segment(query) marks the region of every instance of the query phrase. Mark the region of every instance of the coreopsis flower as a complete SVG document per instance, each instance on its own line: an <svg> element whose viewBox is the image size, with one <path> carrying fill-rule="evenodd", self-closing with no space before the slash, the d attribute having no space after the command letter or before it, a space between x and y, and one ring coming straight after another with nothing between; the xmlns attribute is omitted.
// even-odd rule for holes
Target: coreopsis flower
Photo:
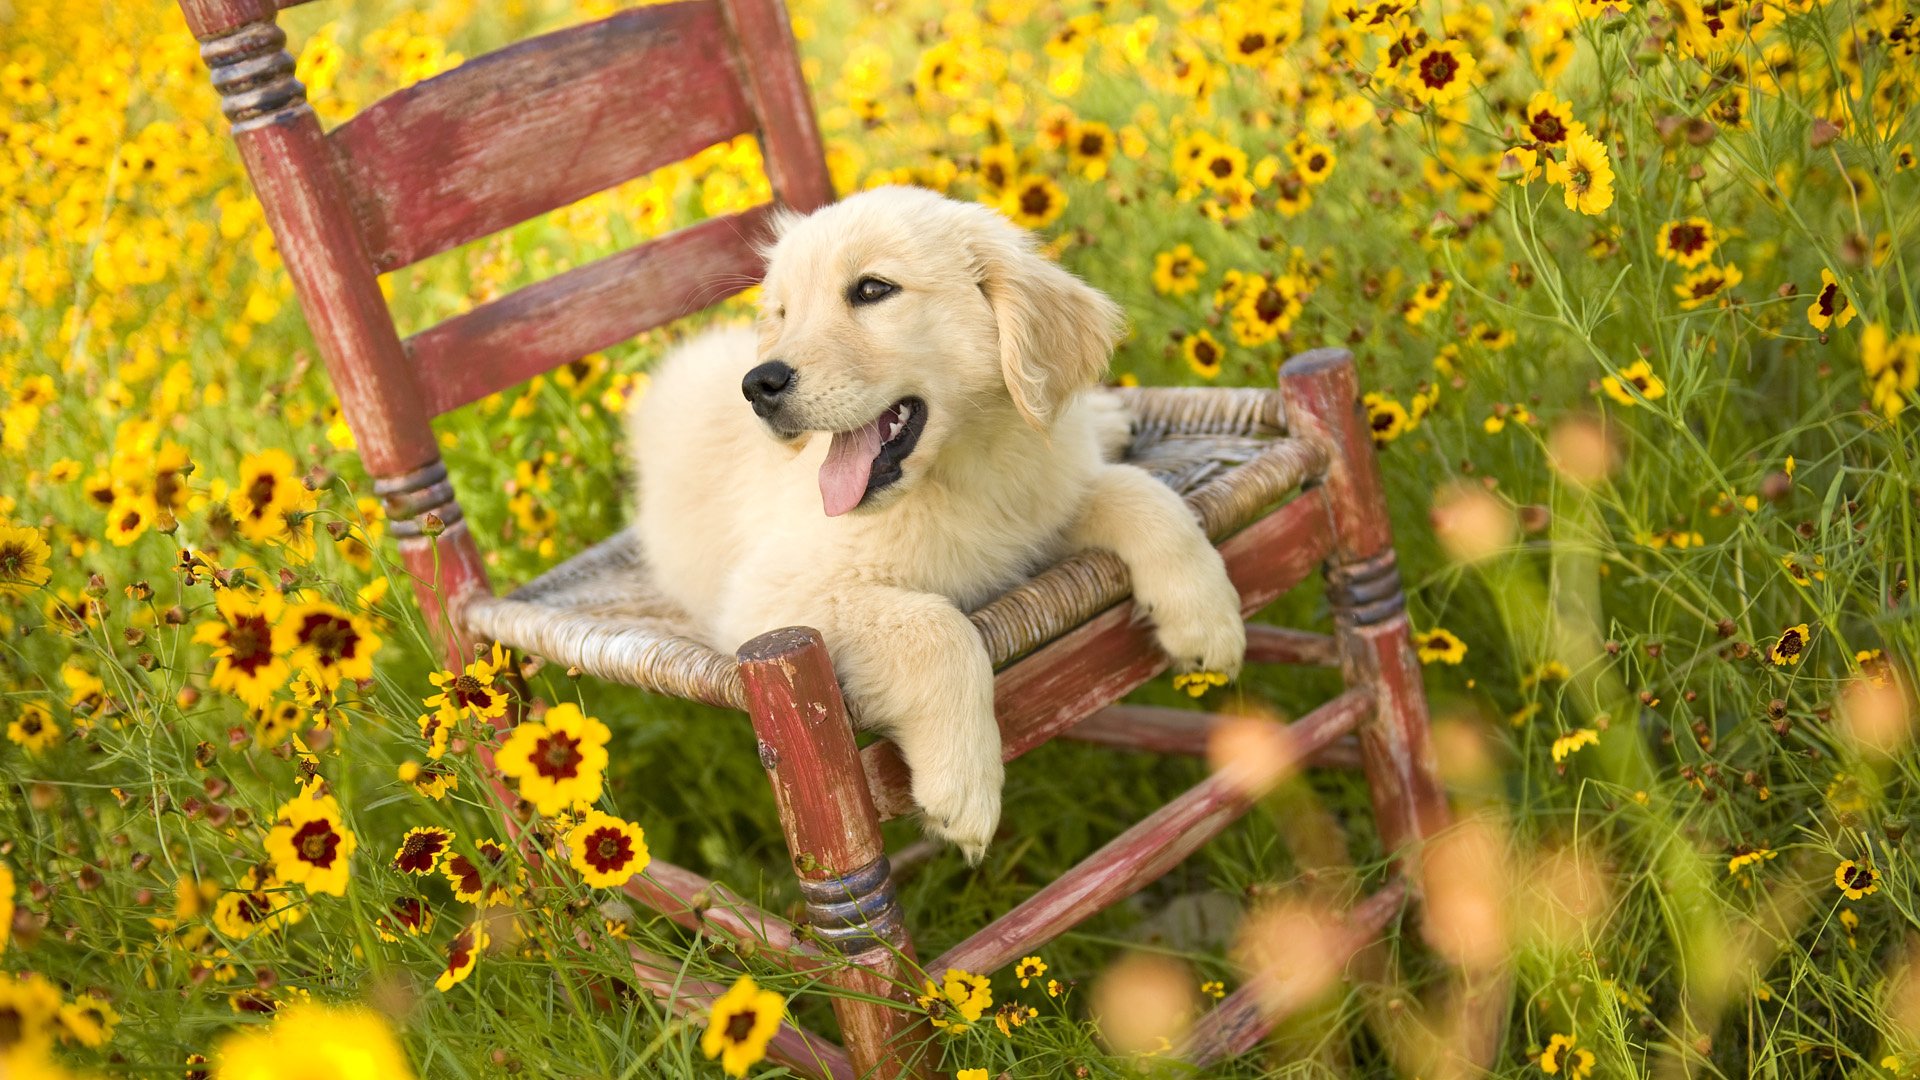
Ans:
<svg viewBox="0 0 1920 1080"><path fill-rule="evenodd" d="M563 703L550 708L540 721L527 721L515 727L495 757L496 766L504 776L518 781L519 795L544 815L552 816L576 804L596 802L601 794L603 775L608 759L605 747L612 733L601 721L585 715L575 703Z"/></svg>
<svg viewBox="0 0 1920 1080"><path fill-rule="evenodd" d="M785 1001L778 993L761 989L750 976L742 975L727 992L714 1001L701 1043L702 1052L708 1060L719 1059L723 1069L730 1077L744 1077L751 1066L764 1059L768 1045L782 1023L786 1009Z"/></svg>
<svg viewBox="0 0 1920 1080"><path fill-rule="evenodd" d="M1608 375L1601 380L1601 388L1611 399L1624 406L1635 406L1643 400L1650 401L1664 397L1666 390L1664 382L1654 374L1651 365L1642 359L1621 370L1618 375Z"/></svg>
<svg viewBox="0 0 1920 1080"><path fill-rule="evenodd" d="M1200 284L1200 276L1207 270L1207 264L1196 256L1190 245L1183 243L1176 246L1173 250L1156 254L1152 281L1156 291L1165 296L1182 296L1197 290Z"/></svg>
<svg viewBox="0 0 1920 1080"><path fill-rule="evenodd" d="M1563 160L1549 160L1545 167L1547 182L1564 186L1563 198L1566 208L1588 215L1597 215L1612 205L1614 173L1605 145L1588 133L1584 125L1574 124L1569 132Z"/></svg>
<svg viewBox="0 0 1920 1080"><path fill-rule="evenodd" d="M1446 279L1434 280L1430 279L1417 288L1402 307L1403 318L1410 325L1420 325L1428 315L1444 306L1451 294L1453 283Z"/></svg>
<svg viewBox="0 0 1920 1080"><path fill-rule="evenodd" d="M1295 163L1297 174L1301 181L1310 186L1317 186L1329 179L1338 159L1332 149L1321 143L1304 143L1290 148L1289 153Z"/></svg>
<svg viewBox="0 0 1920 1080"><path fill-rule="evenodd" d="M1200 330L1186 336L1181 343L1181 352L1191 370L1204 378L1212 379L1219 375L1225 353L1220 343L1207 330Z"/></svg>
<svg viewBox="0 0 1920 1080"><path fill-rule="evenodd" d="M939 984L929 979L925 985L925 992L917 998L918 1004L927 1011L933 1027L949 1034L958 1034L977 1022L993 1002L988 978L949 967Z"/></svg>
<svg viewBox="0 0 1920 1080"><path fill-rule="evenodd" d="M456 899L464 902L492 905L508 904L517 892L524 876L524 869L511 864L507 847L495 841L483 839L476 843L477 859L456 853L445 856L441 862L441 871L451 884Z"/></svg>
<svg viewBox="0 0 1920 1080"><path fill-rule="evenodd" d="M1538 151L1528 146L1516 146L1505 149L1496 165L1496 177L1502 180L1519 185L1528 184L1541 177L1543 172Z"/></svg>
<svg viewBox="0 0 1920 1080"><path fill-rule="evenodd" d="M1576 1047L1575 1036L1554 1034L1538 1059L1541 1070L1550 1075L1558 1075L1564 1072L1568 1080L1585 1080L1593 1074L1596 1058L1591 1051Z"/></svg>
<svg viewBox="0 0 1920 1080"><path fill-rule="evenodd" d="M7 738L33 755L41 753L58 741L62 730L51 712L43 705L33 701L27 701L19 705L17 714L7 727Z"/></svg>
<svg viewBox="0 0 1920 1080"><path fill-rule="evenodd" d="M1447 629L1437 627L1414 635L1414 642L1418 656L1423 664L1442 663L1457 665L1463 660L1468 648L1464 641Z"/></svg>
<svg viewBox="0 0 1920 1080"><path fill-rule="evenodd" d="M1038 1010L1034 1007L1012 1002L1001 1004L994 1014L994 1025L1004 1037L1011 1038L1013 1029L1022 1027L1031 1019L1038 1016Z"/></svg>
<svg viewBox="0 0 1920 1080"><path fill-rule="evenodd" d="M50 550L39 529L0 523L0 596L19 596L45 585L51 577Z"/></svg>
<svg viewBox="0 0 1920 1080"><path fill-rule="evenodd" d="M124 497L116 500L109 509L103 534L106 539L117 547L124 547L131 544L147 531L152 524L154 515L151 502L143 497Z"/></svg>
<svg viewBox="0 0 1920 1080"><path fill-rule="evenodd" d="M1243 346L1254 347L1272 342L1290 330L1304 306L1305 283L1292 275L1276 275L1270 280L1260 274L1250 277L1233 307L1230 316L1236 340Z"/></svg>
<svg viewBox="0 0 1920 1080"><path fill-rule="evenodd" d="M304 885L308 892L345 896L351 857L357 847L357 839L343 822L339 804L333 796L317 794L317 789L304 792L281 805L265 842L266 853L272 859L275 875L287 882Z"/></svg>
<svg viewBox="0 0 1920 1080"><path fill-rule="evenodd" d="M397 778L413 787L416 792L423 797L436 801L442 800L449 791L457 790L459 786L458 777L451 767L441 762L431 760L424 765L413 761L403 762L397 771Z"/></svg>
<svg viewBox="0 0 1920 1080"><path fill-rule="evenodd" d="M1014 974L1022 988L1027 988L1030 981L1041 977L1048 971L1048 965L1038 956L1029 956L1021 959L1015 967Z"/></svg>
<svg viewBox="0 0 1920 1080"><path fill-rule="evenodd" d="M1095 121L1076 123L1066 142L1069 158L1073 168L1088 180L1099 181L1107 175L1108 165L1115 152L1116 142L1113 131L1107 124Z"/></svg>
<svg viewBox="0 0 1920 1080"><path fill-rule="evenodd" d="M434 923L434 918L431 910L425 901L417 897L403 896L395 899L389 906L388 913L376 919L374 926L377 935L385 942L396 943L404 937L415 937L424 935L430 932Z"/></svg>
<svg viewBox="0 0 1920 1080"><path fill-rule="evenodd" d="M405 835L391 862L395 870L408 874L425 875L432 873L451 846L455 836L451 830L433 826L411 828Z"/></svg>
<svg viewBox="0 0 1920 1080"><path fill-rule="evenodd" d="M1717 298L1741 282L1743 276L1737 265L1729 264L1725 266L1707 265L1689 274L1681 283L1674 286L1674 293L1681 298L1680 307L1684 310L1694 310Z"/></svg>
<svg viewBox="0 0 1920 1080"><path fill-rule="evenodd" d="M194 635L194 642L214 646L215 667L209 679L210 686L233 695L252 708L265 709L277 689L285 684L291 669L285 658L276 649L275 627L285 610L280 595L269 591L251 595L245 590L229 588L220 590L215 597L218 619L200 624Z"/></svg>
<svg viewBox="0 0 1920 1080"><path fill-rule="evenodd" d="M1571 677L1571 671L1563 662L1556 660L1546 660L1537 665L1520 679L1519 688L1524 692L1549 682L1563 682Z"/></svg>
<svg viewBox="0 0 1920 1080"><path fill-rule="evenodd" d="M22 973L10 977L0 972L0 1031L5 1033L7 1041L0 1045L0 1053L24 1049L30 1052L44 1051L51 1043L57 1031L61 1004L60 991L45 978L32 973Z"/></svg>
<svg viewBox="0 0 1920 1080"><path fill-rule="evenodd" d="M286 513L310 509L313 497L298 478L293 458L283 450L270 449L247 455L242 461L238 478L228 498L228 509L242 536L255 542L280 539L287 531Z"/></svg>
<svg viewBox="0 0 1920 1080"><path fill-rule="evenodd" d="M1068 202L1068 196L1051 178L1043 175L1028 175L1020 178L1009 188L998 204L1001 210L1018 225L1031 229L1040 229L1050 224L1062 214Z"/></svg>
<svg viewBox="0 0 1920 1080"><path fill-rule="evenodd" d="M1564 145L1575 125L1570 104L1557 98L1551 91L1541 90L1532 95L1525 107L1523 115L1526 130L1534 143L1549 147L1558 147Z"/></svg>
<svg viewBox="0 0 1920 1080"><path fill-rule="evenodd" d="M1776 666L1790 666L1797 665L1803 657L1810 639L1810 628L1805 622L1785 629L1767 652L1769 660Z"/></svg>
<svg viewBox="0 0 1920 1080"><path fill-rule="evenodd" d="M1691 269L1708 260L1717 248L1717 235L1713 225L1706 219L1695 216L1665 223L1660 227L1656 239L1656 248L1659 256L1684 268Z"/></svg>
<svg viewBox="0 0 1920 1080"><path fill-rule="evenodd" d="M367 619L325 601L311 601L288 608L275 627L274 646L276 652L286 655L293 667L328 689L337 687L342 680L359 681L373 676L373 657L382 644Z"/></svg>
<svg viewBox="0 0 1920 1080"><path fill-rule="evenodd" d="M1402 65L1401 83L1420 103L1431 106L1444 105L1466 94L1472 85L1477 62L1461 42L1448 40L1429 43L1409 55Z"/></svg>
<svg viewBox="0 0 1920 1080"><path fill-rule="evenodd" d="M1571 755L1588 746L1598 745L1598 732L1589 728L1581 728L1555 739L1550 751L1552 759L1556 764L1564 762Z"/></svg>
<svg viewBox="0 0 1920 1080"><path fill-rule="evenodd" d="M1850 302L1846 294L1840 291L1838 281L1830 269L1823 267L1821 271L1822 286L1814 301L1807 310L1807 319L1813 328L1823 332L1833 326L1844 327L1857 316L1857 310Z"/></svg>
<svg viewBox="0 0 1920 1080"><path fill-rule="evenodd" d="M1837 866L1834 873L1834 883L1847 900L1859 900L1878 891L1879 871L1875 868L1857 863L1853 860L1843 860Z"/></svg>
<svg viewBox="0 0 1920 1080"><path fill-rule="evenodd" d="M1185 692L1189 697L1198 698L1204 696L1209 690L1226 686L1229 680L1225 674L1217 671L1194 671L1173 675L1172 683L1175 690Z"/></svg>
<svg viewBox="0 0 1920 1080"><path fill-rule="evenodd" d="M571 865L589 886L597 888L619 888L648 865L650 858L641 827L597 810L589 810L582 820L567 833L565 839Z"/></svg>
<svg viewBox="0 0 1920 1080"><path fill-rule="evenodd" d="M505 715L509 702L505 687L496 684L496 677L507 665L508 655L501 645L495 642L489 656L468 663L458 675L447 669L431 674L430 680L440 693L427 697L424 703L429 709L439 709L485 722Z"/></svg>
<svg viewBox="0 0 1920 1080"><path fill-rule="evenodd" d="M413 1074L402 1046L382 1017L366 1009L301 1002L278 1009L270 1023L241 1029L221 1041L214 1053L212 1080L387 1080L412 1080Z"/></svg>
<svg viewBox="0 0 1920 1080"><path fill-rule="evenodd" d="M955 1075L955 1080L990 1080L989 1070L985 1068L964 1068L958 1070Z"/></svg>
<svg viewBox="0 0 1920 1080"><path fill-rule="evenodd" d="M466 979L472 972L480 955L490 942L483 921L478 919L468 925L449 943L445 968L436 980L435 986L440 992L445 992Z"/></svg>
<svg viewBox="0 0 1920 1080"><path fill-rule="evenodd" d="M1412 427L1410 415L1405 407L1395 399L1375 392L1369 392L1363 395L1363 406L1367 414L1369 429L1376 445L1383 446L1397 439Z"/></svg>
<svg viewBox="0 0 1920 1080"><path fill-rule="evenodd" d="M244 940L258 933L291 926L305 917L301 903L281 887L286 883L262 866L251 869L234 888L223 893L214 901L213 922L220 933L233 940Z"/></svg>
<svg viewBox="0 0 1920 1080"><path fill-rule="evenodd" d="M109 1002L91 993L83 993L61 1007L59 1018L64 1037L90 1048L102 1046L111 1039L115 1027L119 1022L120 1016Z"/></svg>
<svg viewBox="0 0 1920 1080"><path fill-rule="evenodd" d="M1873 405L1891 420L1904 410L1908 400L1920 385L1920 334L1911 333L1891 334L1885 326L1878 323L1870 323L1862 336L1861 351L1863 367L1871 387Z"/></svg>
<svg viewBox="0 0 1920 1080"><path fill-rule="evenodd" d="M998 196L1010 190L1023 171L1019 155L1011 143L997 142L982 149L979 154L974 177L985 193Z"/></svg>
<svg viewBox="0 0 1920 1080"><path fill-rule="evenodd" d="M1759 865L1777 857L1777 852L1768 847L1760 847L1747 851L1741 852L1730 857L1727 866L1728 875L1733 876L1743 869Z"/></svg>

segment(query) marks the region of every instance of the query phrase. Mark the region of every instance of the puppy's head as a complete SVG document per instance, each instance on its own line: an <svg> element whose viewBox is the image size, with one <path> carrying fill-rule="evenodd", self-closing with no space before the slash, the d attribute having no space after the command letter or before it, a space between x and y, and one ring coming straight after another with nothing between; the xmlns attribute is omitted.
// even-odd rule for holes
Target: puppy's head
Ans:
<svg viewBox="0 0 1920 1080"><path fill-rule="evenodd" d="M1095 382L1105 370L1123 320L1114 302L1038 254L1032 236L987 207L954 201L919 188L887 187L864 192L805 216L782 219L770 250L761 303L759 363L744 377L742 393L776 439L794 440L816 432L832 438L819 481L827 515L882 506L913 486L967 425L989 423L996 411L1043 430L1074 392Z"/></svg>

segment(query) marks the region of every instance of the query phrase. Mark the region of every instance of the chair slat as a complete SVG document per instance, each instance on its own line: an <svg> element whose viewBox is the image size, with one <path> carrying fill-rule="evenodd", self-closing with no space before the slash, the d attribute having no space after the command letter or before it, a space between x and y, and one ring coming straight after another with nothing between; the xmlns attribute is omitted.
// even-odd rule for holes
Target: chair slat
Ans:
<svg viewBox="0 0 1920 1080"><path fill-rule="evenodd" d="M698 311L759 281L764 266L753 244L764 232L772 207L767 204L739 214L715 218L530 285L406 339L429 409L437 416L652 328Z"/></svg>
<svg viewBox="0 0 1920 1080"><path fill-rule="evenodd" d="M343 177L354 198L366 246L378 271L402 267L570 203L745 132L756 123L733 72L734 47L718 7L708 1L645 7L520 42L386 97L330 133Z"/></svg>
<svg viewBox="0 0 1920 1080"><path fill-rule="evenodd" d="M1001 733L1003 759L1010 761L1066 731L1097 710L1111 704L1166 669L1169 663L1147 623L1137 619L1130 603L1111 608L1004 669L995 680L995 714ZM1241 593L1243 615L1253 614L1306 578L1318 567L1332 543L1325 503L1315 490L1301 495L1219 545L1230 576ZM909 770L895 743L881 739L862 749L860 756L876 808L884 820L915 813Z"/></svg>

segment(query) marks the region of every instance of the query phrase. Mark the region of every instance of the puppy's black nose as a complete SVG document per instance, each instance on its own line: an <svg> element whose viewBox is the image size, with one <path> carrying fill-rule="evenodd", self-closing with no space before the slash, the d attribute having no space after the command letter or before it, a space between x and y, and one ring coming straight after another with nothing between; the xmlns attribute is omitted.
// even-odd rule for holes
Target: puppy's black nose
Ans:
<svg viewBox="0 0 1920 1080"><path fill-rule="evenodd" d="M777 359L763 363L749 371L743 379L742 388L745 398L751 403L756 414L764 419L779 407L782 399L794 384L796 372L787 364Z"/></svg>

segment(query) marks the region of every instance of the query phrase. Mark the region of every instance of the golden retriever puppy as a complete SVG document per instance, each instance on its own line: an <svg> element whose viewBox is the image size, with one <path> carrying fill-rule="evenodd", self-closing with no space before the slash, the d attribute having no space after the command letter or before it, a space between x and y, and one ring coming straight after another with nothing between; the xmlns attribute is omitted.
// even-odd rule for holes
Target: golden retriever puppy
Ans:
<svg viewBox="0 0 1920 1080"><path fill-rule="evenodd" d="M1223 563L1180 498L1140 469L1108 461L1125 439L1126 420L1113 396L1090 392L1106 369L1123 320L1113 301L1037 253L1033 238L993 210L913 188L886 187L777 223L756 328L705 333L664 358L630 416L638 479L637 529L657 585L694 617L709 644L726 652L769 629L808 624L823 633L855 720L894 739L906 760L927 828L979 859L999 821L1003 774L989 657L965 613L1060 557L1088 547L1114 551L1130 569L1135 597L1179 671L1239 672L1246 634Z"/></svg>

